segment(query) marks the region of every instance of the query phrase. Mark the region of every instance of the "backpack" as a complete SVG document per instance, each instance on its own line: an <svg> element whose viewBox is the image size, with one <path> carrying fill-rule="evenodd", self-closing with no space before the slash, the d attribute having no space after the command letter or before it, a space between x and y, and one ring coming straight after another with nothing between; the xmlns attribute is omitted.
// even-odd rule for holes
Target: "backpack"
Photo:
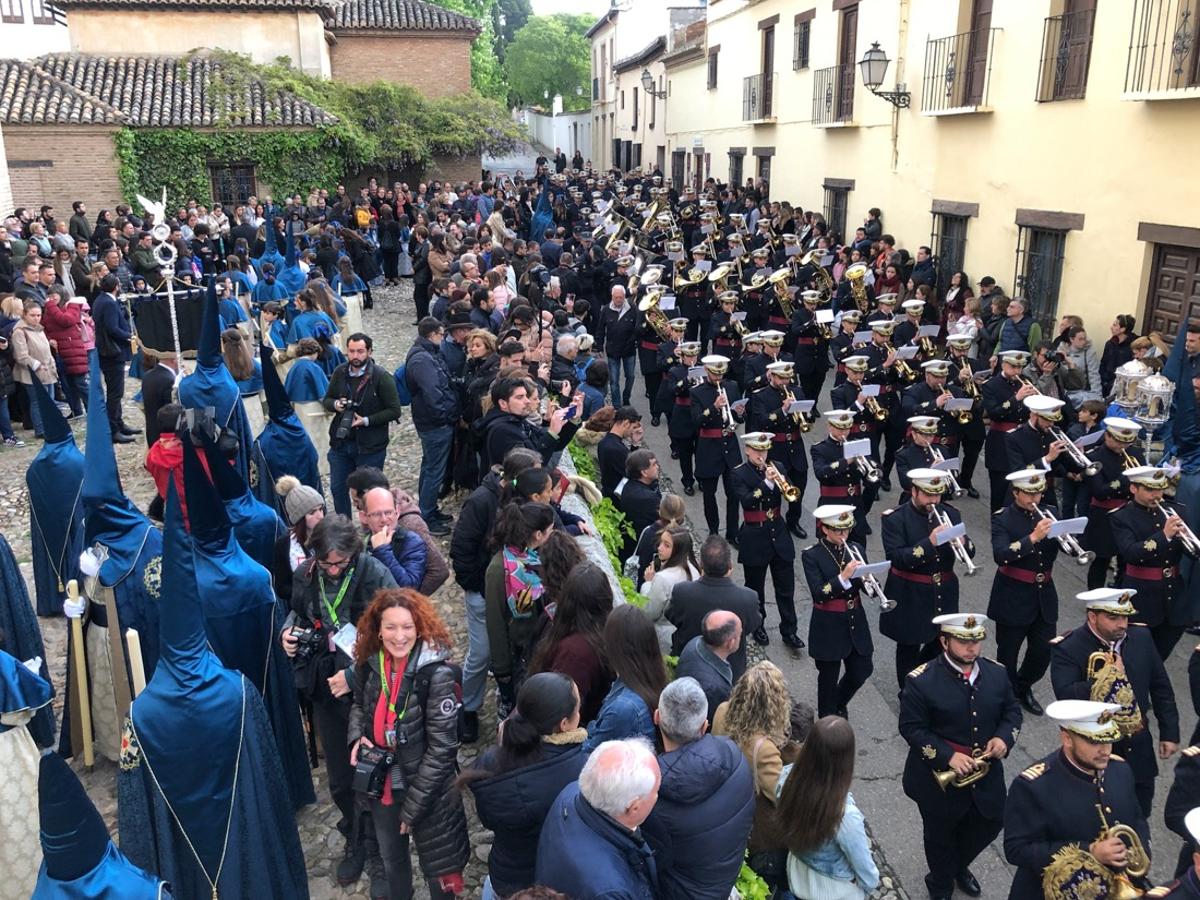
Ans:
<svg viewBox="0 0 1200 900"><path fill-rule="evenodd" d="M412 402L412 395L406 383L406 363L401 363L395 371L394 376L398 398L401 406L410 406Z"/></svg>
<svg viewBox="0 0 1200 900"><path fill-rule="evenodd" d="M372 223L372 219L370 211L368 207L357 207L355 210L355 221L358 228L362 229L366 229L370 227Z"/></svg>
<svg viewBox="0 0 1200 900"><path fill-rule="evenodd" d="M438 663L424 666L418 670L415 679L414 689L421 709L425 711L429 698L430 684L434 671L443 666L450 668L454 676L454 696L455 712L462 707L462 669L460 665L446 660ZM452 710L443 710L444 714L449 715Z"/></svg>

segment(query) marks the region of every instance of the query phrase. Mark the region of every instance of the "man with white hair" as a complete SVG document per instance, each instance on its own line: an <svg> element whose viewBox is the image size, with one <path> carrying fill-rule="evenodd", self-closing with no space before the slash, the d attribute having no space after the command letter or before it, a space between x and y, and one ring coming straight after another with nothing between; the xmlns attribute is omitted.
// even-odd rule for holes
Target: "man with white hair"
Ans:
<svg viewBox="0 0 1200 900"><path fill-rule="evenodd" d="M564 893L577 900L618 897L634 900L654 900L659 896L658 875L653 851L642 835L641 827L657 803L661 776L651 744L641 738L600 743L586 762L577 781L564 788L550 809L538 844L536 882Z"/></svg>
<svg viewBox="0 0 1200 900"><path fill-rule="evenodd" d="M551 390L564 396L572 396L579 383L575 365L575 360L579 351L577 339L573 334L561 334L555 342L554 354L551 360L550 373ZM566 391L562 387L562 382L567 382L571 386Z"/></svg>
<svg viewBox="0 0 1200 900"><path fill-rule="evenodd" d="M707 734L708 697L695 678L678 677L662 691L654 718L661 733L664 751L658 762L662 773L658 801L647 827L648 838L658 855L659 897L665 900L726 900L740 871L754 816L755 806L753 780L746 758L730 739Z"/></svg>

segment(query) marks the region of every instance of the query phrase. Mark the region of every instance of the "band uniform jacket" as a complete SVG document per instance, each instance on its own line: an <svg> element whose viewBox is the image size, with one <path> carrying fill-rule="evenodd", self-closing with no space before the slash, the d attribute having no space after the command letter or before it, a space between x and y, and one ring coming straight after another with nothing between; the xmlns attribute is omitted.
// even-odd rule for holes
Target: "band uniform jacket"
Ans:
<svg viewBox="0 0 1200 900"><path fill-rule="evenodd" d="M957 418L938 407L936 400L944 392L930 386L927 381L921 381L904 391L901 402L902 414L905 419L916 416L933 416L939 420L939 429L934 441L941 449L944 456L956 456L959 439ZM964 394L960 389L947 383L945 390L954 398L963 400Z"/></svg>
<svg viewBox="0 0 1200 900"><path fill-rule="evenodd" d="M983 405L990 422L985 440L984 455L985 467L990 470L1001 471L1016 471L1009 468L1006 436L1027 419L1027 411L1022 402L1016 399L1016 393L1021 386L1020 381L997 374L984 383L981 390Z"/></svg>
<svg viewBox="0 0 1200 900"><path fill-rule="evenodd" d="M668 415L668 436L673 439L680 440L694 439L696 435L696 426L690 414L691 397L690 393L691 387L688 375L690 367L681 364L673 366L668 370L660 387L657 403L657 407Z"/></svg>
<svg viewBox="0 0 1200 900"><path fill-rule="evenodd" d="M866 382L880 385L879 403L890 412L896 410L900 405L898 393L904 382L898 368L898 363L889 368L884 367L884 363L889 353L887 346L871 342L859 352L869 359Z"/></svg>
<svg viewBox="0 0 1200 900"><path fill-rule="evenodd" d="M813 466L813 472L819 483L819 494L822 503L843 503L856 505L856 522L861 522L863 505L863 476L856 464L844 458L845 443L828 437L810 446L810 450Z"/></svg>
<svg viewBox="0 0 1200 900"><path fill-rule="evenodd" d="M723 472L736 466L742 461L738 437L734 429L725 427L721 410L714 405L718 394L718 387L707 380L689 390L691 420L697 429L697 444L695 458L695 477L700 478L711 478L720 476ZM737 385L728 379L721 381L731 408L741 396ZM741 418L731 410L734 420Z"/></svg>
<svg viewBox="0 0 1200 900"><path fill-rule="evenodd" d="M851 559L845 545L834 545L819 539L814 545L804 548L801 555L804 574L813 601L808 640L809 653L814 660L829 661L846 659L853 651L865 657L873 654L873 640L862 602L861 579L852 579L849 588L842 587L840 572ZM853 544L860 556L867 561L865 549L861 545Z"/></svg>
<svg viewBox="0 0 1200 900"><path fill-rule="evenodd" d="M999 569L993 579L987 616L1001 625L1026 626L1034 622L1039 613L1044 621L1056 624L1058 617L1058 597L1053 578L1053 567L1061 549L1058 541L1048 537L1034 544L1029 537L1040 518L1036 513L1011 504L993 514L991 521L992 556ZM1057 517L1057 508L1043 505L1044 509Z"/></svg>
<svg viewBox="0 0 1200 900"><path fill-rule="evenodd" d="M835 386L840 385L846 378L844 363L846 357L857 354L862 346L854 344L854 331L848 332L842 331L834 335L829 343L829 348L836 365L836 370L834 382Z"/></svg>
<svg viewBox="0 0 1200 900"><path fill-rule="evenodd" d="M672 367L676 365L679 361L676 354L677 342L673 340L667 340L658 342L658 344L654 366L649 370L652 372L666 372ZM647 370L643 368L643 375Z"/></svg>
<svg viewBox="0 0 1200 900"><path fill-rule="evenodd" d="M1148 628L1131 623L1119 648L1126 675L1141 713L1144 727L1132 737L1114 744L1114 752L1127 759L1138 782L1152 782L1158 771L1154 745L1148 726L1148 714L1152 707L1157 722L1160 741L1180 742L1179 717L1172 686ZM1107 650L1108 646L1085 624L1052 641L1051 682L1056 699L1091 699L1091 685L1086 676L1088 659L1093 652Z"/></svg>
<svg viewBox="0 0 1200 900"><path fill-rule="evenodd" d="M1081 544L1101 558L1112 558L1117 552L1111 524L1111 514L1130 501L1131 497L1128 480L1124 476L1125 467L1123 455L1113 451L1102 441L1086 449L1087 456L1097 467L1097 472L1086 481L1090 494L1090 503L1087 528L1081 538ZM1144 464L1144 454L1140 447L1132 446L1128 452L1138 465Z"/></svg>
<svg viewBox="0 0 1200 900"><path fill-rule="evenodd" d="M902 495L908 494L911 488L911 481L908 477L908 472L915 468L929 468L933 466L934 460L934 455L932 447L919 445L910 440L895 454L895 466Z"/></svg>
<svg viewBox="0 0 1200 900"><path fill-rule="evenodd" d="M636 332L638 365L644 375L658 373L664 370L659 362L661 347L663 343L658 333L648 320L646 313L638 309L637 316L637 327Z"/></svg>
<svg viewBox="0 0 1200 900"><path fill-rule="evenodd" d="M789 342L792 347L795 364L795 370L798 375L809 375L819 372L825 372L829 367L828 343L822 335L821 326L816 322L815 313L801 303L793 314L788 328Z"/></svg>
<svg viewBox="0 0 1200 900"><path fill-rule="evenodd" d="M711 341L713 352L725 356L733 361L737 361L741 354L742 343L739 334L733 325L730 315L722 310L717 310L711 317L708 337Z"/></svg>
<svg viewBox="0 0 1200 900"><path fill-rule="evenodd" d="M1055 439L1049 431L1034 426L1027 422L1019 426L1007 435L1005 443L1007 454L1007 471L1014 472L1029 468L1043 468L1042 461ZM1053 489L1054 480L1064 477L1068 473L1078 473L1082 471L1064 449L1049 465L1047 492Z"/></svg>
<svg viewBox="0 0 1200 900"><path fill-rule="evenodd" d="M951 367L947 383L959 388L961 392L954 395L964 397L969 396L962 386L963 370L970 371L972 379L978 373L991 372L987 361L965 356L960 357L952 355L948 360ZM964 425L951 417L953 431L960 439L978 441L985 440L985 430L983 420L983 407L980 388L980 397L974 400L972 408L970 421Z"/></svg>
<svg viewBox="0 0 1200 900"><path fill-rule="evenodd" d="M880 614L880 632L901 644L925 644L937 637L938 629L931 621L934 616L959 612L959 582L954 570L955 557L949 541L936 548L929 537L933 528L927 515L922 513L909 501L882 514L882 540L885 557L893 563L884 591L895 604L891 609ZM959 524L962 517L958 510L944 502L939 504L953 526ZM975 556L975 546L965 535L963 541L971 558Z"/></svg>
<svg viewBox="0 0 1200 900"><path fill-rule="evenodd" d="M1042 884L1043 874L1055 854L1068 844L1074 843L1085 849L1096 840L1104 826L1096 806L1101 804L1107 825L1126 824L1137 832L1144 846L1149 848L1149 828L1136 797L1133 773L1129 765L1117 755L1112 756L1106 768L1094 776L1071 763L1059 749L1018 774L1010 787L1004 822L1004 852L1006 860L1017 868L1009 894L1009 900L1029 900L1043 896Z"/></svg>
<svg viewBox="0 0 1200 900"><path fill-rule="evenodd" d="M1192 622L1190 598L1184 595L1185 584L1180 575L1180 562L1185 551L1180 536L1168 540L1163 530L1164 516L1160 511L1131 502L1109 515L1114 542L1123 567L1119 575L1119 586L1137 589L1135 604L1138 611L1138 620L1152 627L1168 621L1173 625L1189 626ZM1178 503L1173 503L1170 508L1182 516L1184 512Z"/></svg>
<svg viewBox="0 0 1200 900"><path fill-rule="evenodd" d="M979 670L973 684L951 665L944 653L914 669L905 680L900 699L899 732L909 746L903 774L903 791L918 805L924 819L956 818L971 804L985 818L998 821L1003 818L1006 792L1002 760L989 760L990 771L974 785L960 788L949 787L943 792L932 773L949 769L951 756L957 751L969 756L985 749L992 738L1000 738L1011 751L1017 740L1023 719L1004 666L980 655L975 664Z"/></svg>
<svg viewBox="0 0 1200 900"><path fill-rule="evenodd" d="M746 357L741 383L747 395L768 385L767 372L767 366L776 362L793 362L790 354L781 352L776 358L764 353Z"/></svg>
<svg viewBox="0 0 1200 900"><path fill-rule="evenodd" d="M738 536L739 562L744 566L766 566L775 558L793 562L795 558L795 546L781 509L783 498L777 486L749 462L743 462L732 470L729 486L742 509L742 522Z"/></svg>
<svg viewBox="0 0 1200 900"><path fill-rule="evenodd" d="M787 478L791 472L808 472L808 459L797 417L784 411L784 392L773 386L767 386L751 394L746 413L746 432L769 432L775 435L767 457ZM800 388L792 384L789 389L796 400L804 399ZM802 481L797 486L803 488Z"/></svg>
<svg viewBox="0 0 1200 900"><path fill-rule="evenodd" d="M1164 817L1166 826L1184 841L1175 872L1192 868L1192 855L1197 845L1184 824L1184 818L1190 810L1200 805L1200 746L1193 745L1182 749L1174 769L1174 779L1165 802Z"/></svg>
<svg viewBox="0 0 1200 900"><path fill-rule="evenodd" d="M707 305L708 285L707 280L703 280L697 284L684 286L676 292L679 306L679 315L693 321L702 317L701 312ZM685 274L692 267L688 264L681 274Z"/></svg>
<svg viewBox="0 0 1200 900"><path fill-rule="evenodd" d="M848 440L869 438L883 427L884 423L875 418L874 414L860 404L861 385L846 379L831 389L830 396L831 408L855 411L855 419Z"/></svg>
<svg viewBox="0 0 1200 900"><path fill-rule="evenodd" d="M1189 856L1187 861L1188 869L1181 874L1179 878L1167 885L1150 889L1144 896L1149 900L1159 900L1159 898L1174 898L1174 900L1200 900L1200 877L1191 866L1191 857Z"/></svg>

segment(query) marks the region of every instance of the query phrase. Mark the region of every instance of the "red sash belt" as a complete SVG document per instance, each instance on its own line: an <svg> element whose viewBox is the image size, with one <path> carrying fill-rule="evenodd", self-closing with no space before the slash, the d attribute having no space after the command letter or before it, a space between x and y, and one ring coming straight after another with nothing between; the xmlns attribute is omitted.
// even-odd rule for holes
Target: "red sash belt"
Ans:
<svg viewBox="0 0 1200 900"><path fill-rule="evenodd" d="M819 342L816 338L809 337L799 337L796 343L799 345L815 345Z"/></svg>
<svg viewBox="0 0 1200 900"><path fill-rule="evenodd" d="M736 342L732 339L728 338L716 338L713 343L717 346L734 346Z"/></svg>
<svg viewBox="0 0 1200 900"><path fill-rule="evenodd" d="M998 571L1007 577L1024 583L1041 585L1051 581L1052 573L1049 571L1036 571L1028 570L1013 566L1005 565L999 567Z"/></svg>
<svg viewBox="0 0 1200 900"><path fill-rule="evenodd" d="M1104 499L1092 498L1089 504L1093 507L1108 510L1119 509L1129 501L1124 498L1117 497L1117 498Z"/></svg>
<svg viewBox="0 0 1200 900"><path fill-rule="evenodd" d="M850 497L857 496L860 490L857 485L841 486L834 486L820 485L818 494L822 497Z"/></svg>
<svg viewBox="0 0 1200 900"><path fill-rule="evenodd" d="M675 399L675 404L681 406L690 406L691 402L691 397L678 397L678 395Z"/></svg>
<svg viewBox="0 0 1200 900"><path fill-rule="evenodd" d="M789 321L781 316L772 316L774 315L768 317L768 323L773 324L786 326L789 325Z"/></svg>
<svg viewBox="0 0 1200 900"><path fill-rule="evenodd" d="M1133 578L1146 581L1159 581L1172 579L1178 575L1178 566L1156 567L1137 566L1125 564L1125 574Z"/></svg>
<svg viewBox="0 0 1200 900"><path fill-rule="evenodd" d="M799 431L792 431L794 432L782 433L774 433L772 439L773 441L778 443L789 442L801 439Z"/></svg>
<svg viewBox="0 0 1200 900"><path fill-rule="evenodd" d="M844 613L855 608L859 603L857 592L854 597L849 600L845 599L813 600L814 609L822 611L837 613Z"/></svg>
<svg viewBox="0 0 1200 900"><path fill-rule="evenodd" d="M779 506L768 510L753 510L743 511L743 521L747 524L761 524L779 518L780 510Z"/></svg>
<svg viewBox="0 0 1200 900"><path fill-rule="evenodd" d="M945 581L955 580L956 576L953 570L949 570L931 575L904 570L893 566L890 571L890 573L902 579L917 583L938 585Z"/></svg>
<svg viewBox="0 0 1200 900"><path fill-rule="evenodd" d="M1006 433L1015 430L1022 423L1010 422L990 422L990 429Z"/></svg>
<svg viewBox="0 0 1200 900"><path fill-rule="evenodd" d="M724 438L728 433L722 428L700 428L698 434L698 436L702 438L715 438L717 439ZM727 432L730 434L733 432Z"/></svg>
<svg viewBox="0 0 1200 900"><path fill-rule="evenodd" d="M961 753L967 756L972 756L974 752L974 748L959 744L942 738L943 742L952 748L956 752Z"/></svg>
<svg viewBox="0 0 1200 900"><path fill-rule="evenodd" d="M643 340L640 343L641 348L646 350L653 351L657 351L659 348L659 344L655 342Z"/></svg>

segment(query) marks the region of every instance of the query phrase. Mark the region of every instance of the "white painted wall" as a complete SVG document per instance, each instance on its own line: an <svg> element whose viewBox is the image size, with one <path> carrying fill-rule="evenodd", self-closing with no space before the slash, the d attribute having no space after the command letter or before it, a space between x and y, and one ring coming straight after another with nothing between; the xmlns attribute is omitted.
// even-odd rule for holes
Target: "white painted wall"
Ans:
<svg viewBox="0 0 1200 900"><path fill-rule="evenodd" d="M560 146L569 159L577 148L586 160L591 156L591 112L587 110L571 113L558 112L552 116L529 107L521 110L519 119L526 127L533 141L551 151ZM555 97L554 109L561 110L561 97Z"/></svg>
<svg viewBox="0 0 1200 900"><path fill-rule="evenodd" d="M70 48L68 29L65 25L33 23L33 10L34 0L30 0L21 4L24 21L20 23L0 23L0 58L10 58L27 59L50 53L68 52Z"/></svg>

